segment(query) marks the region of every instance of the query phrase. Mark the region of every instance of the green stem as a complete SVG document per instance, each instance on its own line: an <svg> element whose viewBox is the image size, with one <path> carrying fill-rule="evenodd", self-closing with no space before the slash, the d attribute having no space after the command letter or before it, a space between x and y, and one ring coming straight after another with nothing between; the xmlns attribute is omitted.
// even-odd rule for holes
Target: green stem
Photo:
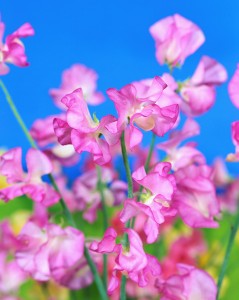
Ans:
<svg viewBox="0 0 239 300"><path fill-rule="evenodd" d="M235 238L239 225L239 213L238 211L236 218L236 220L234 226L232 226L231 231L224 258L223 262L219 276L217 285L218 289L217 294L217 300L219 299L219 296L221 288L226 271L228 265L231 252L232 248Z"/></svg>
<svg viewBox="0 0 239 300"><path fill-rule="evenodd" d="M128 198L133 198L133 184L130 167L127 152L125 142L125 133L123 132L121 136L121 148L123 160L126 172L126 174L128 185ZM126 300L126 283L127 279L125 275L123 275L121 281L120 296L120 300ZM123 239L123 245L127 247L129 243L128 238L128 236L125 232ZM129 228L130 226L130 219L126 224L126 228Z"/></svg>
<svg viewBox="0 0 239 300"><path fill-rule="evenodd" d="M38 149L38 147L34 140L31 136L26 126L15 105L6 87L2 81L1 79L0 82L0 86L2 89L8 103L11 109L19 124L27 138L32 148ZM107 300L108 298L104 286L100 277L97 269L92 259L86 246L84 246L84 251L85 257L89 265L94 277L96 283L100 294L103 300ZM74 227L77 228L77 227L72 215L69 210L64 200L61 195L60 191L52 174L49 174L48 176L52 184L55 189L60 195L61 196L60 203L62 207L63 211L64 214L69 224Z"/></svg>
<svg viewBox="0 0 239 300"><path fill-rule="evenodd" d="M70 290L70 298L69 296L70 300L77 300L78 298L77 292L74 290Z"/></svg>
<svg viewBox="0 0 239 300"><path fill-rule="evenodd" d="M145 169L146 173L148 173L151 159L152 157L153 151L155 146L156 136L153 132L152 135L152 137L150 145L150 147L146 161L145 165Z"/></svg>
<svg viewBox="0 0 239 300"><path fill-rule="evenodd" d="M146 161L145 165L145 169L146 173L148 173L151 160L153 152L155 146L156 136L153 132L152 135L152 137L149 150ZM134 228L136 219L136 217L134 217L131 222L130 228ZM140 194L141 194L143 190L143 186L140 186L139 193L139 197L138 195L137 200L138 202L140 198Z"/></svg>
<svg viewBox="0 0 239 300"><path fill-rule="evenodd" d="M126 174L128 185L128 198L133 198L133 183L131 173L128 157L125 142L125 133L123 132L121 136L121 149L123 158L124 166L125 166Z"/></svg>
<svg viewBox="0 0 239 300"><path fill-rule="evenodd" d="M98 189L100 193L102 205L103 223L104 231L106 231L108 227L108 216L106 206L106 204L104 192L104 186L102 180L102 175L101 168L98 166L96 166L98 179ZM103 254L103 280L105 287L105 289L107 289L107 285L108 269L108 264L107 260L108 260L107 254Z"/></svg>
<svg viewBox="0 0 239 300"><path fill-rule="evenodd" d="M7 101L15 117L23 131L31 146L31 147L36 148L37 148L37 146L35 142L31 136L27 128L18 111L6 87L2 81L1 79L0 82L0 87L1 87L3 91Z"/></svg>

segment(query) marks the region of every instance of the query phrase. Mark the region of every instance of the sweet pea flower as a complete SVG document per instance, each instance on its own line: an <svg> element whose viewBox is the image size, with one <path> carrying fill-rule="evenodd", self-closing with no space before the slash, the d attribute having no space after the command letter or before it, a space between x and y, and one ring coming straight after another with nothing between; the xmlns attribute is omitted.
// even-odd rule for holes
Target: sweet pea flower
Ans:
<svg viewBox="0 0 239 300"><path fill-rule="evenodd" d="M5 24L2 22L0 22L0 75L4 75L8 73L9 72L9 68L6 63L10 63L20 67L25 67L29 65L28 61L27 63L27 58L25 54L25 49L23 44L20 39L23 38L34 35L34 30L30 24L28 23L23 24L23 25L14 32L6 37L6 40L4 44L3 41L2 41L5 29Z"/></svg>
<svg viewBox="0 0 239 300"><path fill-rule="evenodd" d="M155 41L156 47L156 57L159 63L162 64L166 63L173 67L178 65L182 65L187 57L192 54L204 43L205 39L204 35L200 28L189 20L185 18L178 14L167 17L161 20L160 20L150 27L149 31Z"/></svg>
<svg viewBox="0 0 239 300"><path fill-rule="evenodd" d="M216 197L216 193L214 185L211 178L212 176L212 169L206 165L192 165L194 164L181 168L174 173L176 180L177 189L174 194L173 207L177 208L180 216L185 223L190 226L196 228L213 228L218 227L218 223L214 219L219 213L219 205L218 201Z"/></svg>
<svg viewBox="0 0 239 300"><path fill-rule="evenodd" d="M129 234L128 235L129 245L130 246L126 247L120 244L116 244L117 233L114 229L110 227L106 231L103 238L100 242L94 241L89 248L93 251L104 254L108 253L112 253L116 255L115 260L115 264L108 287L108 294L111 295L116 290L119 285L120 277L119 279L119 274L126 273L129 278L133 281L137 283L141 287L146 287L149 281L149 274L156 276L160 275L161 271L161 268L156 258L152 256L145 254L142 242L140 238L136 232L132 229L125 229L125 233Z"/></svg>
<svg viewBox="0 0 239 300"><path fill-rule="evenodd" d="M16 260L20 268L32 276L35 280L46 281L53 279L59 284L67 287L71 289L77 289L81 288L84 281L78 274L81 268L84 274L85 265L83 256L84 246L84 237L83 233L76 229L71 227L67 227L63 229L57 225L48 223L44 228L40 227L32 222L28 222L23 228L18 237L19 246L16 252Z"/></svg>
<svg viewBox="0 0 239 300"><path fill-rule="evenodd" d="M0 173L6 177L7 181L10 185L7 187L0 190L0 199L2 199L6 202L17 197L24 195L24 194L30 197L33 201L42 203L45 206L50 206L54 204L59 201L60 195L54 190L52 186L42 181L41 176L52 173L52 165L50 161L41 151L34 149L30 149L27 154L26 159L28 174L23 171L21 162L22 152L21 148L15 148L3 154L0 158Z"/></svg>
<svg viewBox="0 0 239 300"><path fill-rule="evenodd" d="M58 139L58 142L63 145L73 145L76 152L81 153L85 151L92 154L94 162L100 165L105 164L111 160L111 157L109 149L109 145L115 145L119 140L120 134L116 127L116 118L111 115L104 116L100 122L95 116L93 120L91 117L87 105L83 97L82 89L78 89L62 98L62 102L67 109L66 116L66 120L59 118L55 118L53 122L55 133ZM105 139L101 139L102 135Z"/></svg>
<svg viewBox="0 0 239 300"><path fill-rule="evenodd" d="M216 94L215 87L220 85L227 80L227 72L225 68L219 63L215 60L207 56L203 56L200 61L191 79L185 81L182 85L180 89L181 94L183 101L180 107L184 113L188 116L198 116L208 111L213 105L215 101Z"/></svg>
<svg viewBox="0 0 239 300"><path fill-rule="evenodd" d="M165 221L165 217L175 215L177 210L171 208L171 202L175 187L175 181L173 175L169 173L171 169L171 164L166 162L164 163L158 163L147 175L144 167L141 167L132 174L132 178L140 185L144 187L143 193L140 196L140 201L138 202L134 199L129 199L124 202L124 207L122 211L120 216L120 220L125 223L125 222L141 213L145 214L147 217L144 227L144 231L147 237L147 243L152 243L156 241L158 237L159 231L159 225Z"/></svg>
<svg viewBox="0 0 239 300"><path fill-rule="evenodd" d="M93 105L98 105L104 101L104 97L102 93L96 91L96 84L98 77L97 73L92 69L89 68L84 65L80 64L74 64L68 69L63 72L62 77L62 82L60 88L56 89L50 89L50 94L53 99L55 104L61 109L65 110L65 105L60 101L65 95L70 93L77 89L81 88L83 92L84 98L87 103Z"/></svg>
<svg viewBox="0 0 239 300"><path fill-rule="evenodd" d="M177 273L177 267L178 263L191 265L196 267L198 262L197 262L199 255L206 252L207 249L205 240L203 238L201 231L197 230L192 230L192 232L187 236L184 235L180 236L171 244L166 257L162 260L162 273L164 278L168 278L168 277Z"/></svg>
<svg viewBox="0 0 239 300"><path fill-rule="evenodd" d="M44 119L37 119L33 124L31 128L30 133L33 138L43 150L42 151L49 157L51 161L58 161L61 165L66 166L70 166L75 164L78 162L79 158L78 154L75 151L73 145L63 145L59 144L56 136L54 131L53 122L55 118L59 118L64 119L65 116L63 114L59 115L55 115L49 116Z"/></svg>
<svg viewBox="0 0 239 300"><path fill-rule="evenodd" d="M73 192L75 196L76 209L82 211L83 211L83 218L91 223L95 221L97 216L97 212L101 207L102 200L100 192L98 188L98 175L96 169L95 169L84 172L80 177L78 177L75 181L73 185ZM106 206L113 206L120 205L126 198L126 194L128 187L126 183L122 181L117 179L115 172L110 168L102 167L101 170L101 181L104 186L103 189L103 193Z"/></svg>
<svg viewBox="0 0 239 300"><path fill-rule="evenodd" d="M231 130L232 140L235 147L235 153L231 153L227 155L227 161L234 162L235 162L239 161L239 121L234 121L231 126Z"/></svg>
<svg viewBox="0 0 239 300"><path fill-rule="evenodd" d="M160 299L165 300L216 300L217 292L217 288L215 283L213 279L209 274L202 270L196 268L192 266L184 264L178 264L178 274L175 274L167 278L166 280L160 279L157 281L156 286L159 290L160 295L161 295Z"/></svg>
<svg viewBox="0 0 239 300"><path fill-rule="evenodd" d="M159 103L161 95L166 87L166 85L162 79L157 75L151 82L150 84L138 83L129 84L120 89L119 91L114 88L107 89L107 93L110 99L114 102L119 118L118 117L117 127L118 131L126 130L127 139L129 142L129 146L131 149L138 145L141 141L143 136L142 132L134 125L136 125L140 128L146 131L152 130L157 136L162 136L173 127L177 119L179 110L177 104L175 104L164 106L160 106L155 102Z"/></svg>
<svg viewBox="0 0 239 300"><path fill-rule="evenodd" d="M194 143L189 143L183 146L179 147L182 141L189 138L199 134L200 130L199 124L195 120L191 119L187 119L182 129L173 131L170 135L168 140L157 145L157 148L162 150L167 153L167 160L171 163L173 171L176 171L181 168L193 163L197 163L201 164L205 163L205 158L201 152L196 149Z"/></svg>
<svg viewBox="0 0 239 300"><path fill-rule="evenodd" d="M232 78L229 83L228 88L229 96L233 104L238 108L239 108L239 65L238 63L237 68Z"/></svg>

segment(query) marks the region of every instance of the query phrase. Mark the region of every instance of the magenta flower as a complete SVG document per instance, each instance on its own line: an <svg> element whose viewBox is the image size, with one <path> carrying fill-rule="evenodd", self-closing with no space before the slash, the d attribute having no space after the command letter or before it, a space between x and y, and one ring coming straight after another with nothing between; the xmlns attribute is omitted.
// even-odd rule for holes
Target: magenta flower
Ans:
<svg viewBox="0 0 239 300"><path fill-rule="evenodd" d="M67 227L63 229L57 225L53 224L48 224L42 228L31 222L28 222L23 228L19 236L18 235L19 246L16 253L16 260L21 269L31 275L35 279L41 281L46 281L53 279L58 283L69 288L81 288L82 279L78 274L80 267L85 265L83 261L84 239L83 233L76 229L71 227Z"/></svg>
<svg viewBox="0 0 239 300"><path fill-rule="evenodd" d="M54 130L53 123L54 118L60 118L64 120L65 115L61 114L62 115L55 115L49 116L44 119L38 119L34 122L30 131L32 138L37 142L39 146L43 148L43 152L49 157L51 161L58 161L61 165L65 166L69 166L73 165L77 163L79 159L79 155L75 151L73 145L63 145L59 144Z"/></svg>
<svg viewBox="0 0 239 300"><path fill-rule="evenodd" d="M159 290L161 296L160 299L165 300L216 300L217 290L216 284L213 279L209 274L204 271L188 265L184 264L178 264L178 274L173 275L165 280L158 280L156 285Z"/></svg>
<svg viewBox="0 0 239 300"><path fill-rule="evenodd" d="M215 89L216 86L220 85L227 80L227 72L225 68L219 63L215 60L207 56L203 56L200 61L191 79L185 81L182 85L181 91L181 95L184 100L181 105L181 108L184 113L189 116L197 116L202 114L206 112L211 108L215 101L216 94Z"/></svg>
<svg viewBox="0 0 239 300"><path fill-rule="evenodd" d="M183 146L179 147L179 146L184 140L199 134L200 132L200 128L197 122L191 119L187 119L182 129L173 131L170 135L168 140L157 145L157 148L163 150L167 153L167 159L171 164L174 171L193 163L205 164L205 158L201 152L196 149L194 143L189 143Z"/></svg>
<svg viewBox="0 0 239 300"><path fill-rule="evenodd" d="M10 63L20 67L25 67L29 65L28 61L27 63L27 58L25 54L25 49L23 44L19 38L23 38L34 35L34 30L30 24L28 23L23 24L21 27L11 34L6 37L6 40L4 44L2 40L4 34L5 28L5 24L2 22L0 22L0 75L4 75L8 73L9 72L9 68L6 64L6 63Z"/></svg>
<svg viewBox="0 0 239 300"><path fill-rule="evenodd" d="M171 202L175 187L175 181L173 175L169 173L171 169L170 163L158 163L147 175L144 168L145 167L141 167L132 174L133 179L140 185L142 185L145 189L140 196L140 201L138 202L134 199L129 199L124 202L124 207L121 213L120 218L122 222L126 222L133 217L138 215L139 213L143 213L147 216L147 220L144 226L144 231L147 237L147 242L152 243L156 241L158 237L159 231L159 225L164 222L166 216L171 216L176 214L176 210L171 208Z"/></svg>
<svg viewBox="0 0 239 300"><path fill-rule="evenodd" d="M232 102L238 109L239 107L239 65L238 63L237 68L232 78L229 83L228 88L229 95Z"/></svg>
<svg viewBox="0 0 239 300"><path fill-rule="evenodd" d="M97 185L98 183L98 178L97 173L95 169L84 172L80 177L78 177L75 181L73 185L73 192L75 196L77 209L83 211L83 218L92 224L96 220L97 216L97 212L101 207L102 199ZM117 179L113 170L109 168L103 167L101 169L101 179L104 186L103 192L105 200L105 204L108 206L112 206L119 205L125 200L126 196L127 188L128 188L126 183Z"/></svg>
<svg viewBox="0 0 239 300"><path fill-rule="evenodd" d="M114 102L119 118L118 117L117 127L118 131L126 130L126 134L128 137L130 148L133 148L141 142L143 135L139 129L135 125L146 131L152 130L157 136L162 136L174 126L178 116L178 105L174 104L160 107L156 102L159 103L161 95L166 87L166 85L160 77L157 76L152 80L150 85L143 82L129 84L120 89L119 91L113 88L108 89L107 93L110 99Z"/></svg>
<svg viewBox="0 0 239 300"><path fill-rule="evenodd" d="M159 63L162 64L166 63L172 66L182 65L187 57L192 54L204 43L205 39L204 35L200 28L196 25L190 21L183 17L178 14L175 14L159 21L150 27L150 32L155 41L156 45L156 57Z"/></svg>
<svg viewBox="0 0 239 300"><path fill-rule="evenodd" d="M80 64L74 64L68 69L63 72L62 77L62 82L60 88L56 89L50 89L50 93L56 105L60 108L64 110L66 106L60 100L67 94L71 93L75 90L80 88L82 89L84 98L87 103L93 105L98 105L104 101L104 97L102 93L96 91L96 84L98 77L97 73L92 69Z"/></svg>
<svg viewBox="0 0 239 300"><path fill-rule="evenodd" d="M207 228L213 228L218 226L218 223L214 219L219 213L219 204L215 192L215 188L211 179L212 175L212 170L206 165L190 165L176 171L175 176L177 185L177 189L174 195L174 207L178 209L179 214L183 220L186 224L192 227Z"/></svg>
<svg viewBox="0 0 239 300"><path fill-rule="evenodd" d="M85 151L91 153L96 164L102 165L110 161L111 157L109 149L109 145L115 145L119 140L120 134L116 127L116 118L110 115L103 117L101 121L95 118L93 120L90 115L87 105L83 98L82 89L78 89L72 93L67 95L62 99L62 103L64 103L67 109L66 116L66 121L59 118L54 118L54 130L60 144L64 145L68 145L72 144L77 152L81 153ZM101 139L102 135L105 139Z"/></svg>
<svg viewBox="0 0 239 300"><path fill-rule="evenodd" d="M0 198L6 202L17 197L24 195L28 195L33 201L41 203L46 206L50 206L54 204L58 201L60 197L58 193L54 190L52 186L42 181L41 176L52 173L52 165L48 158L41 151L34 149L30 149L27 154L26 158L28 173L23 172L21 161L22 156L22 152L21 148L15 148L3 154L0 159L0 173L7 178L7 182L11 185L0 190Z"/></svg>
<svg viewBox="0 0 239 300"><path fill-rule="evenodd" d="M231 124L231 130L232 140L235 147L235 151L234 155L233 153L228 154L227 159L227 161L234 162L235 162L239 161L239 121L236 121Z"/></svg>
<svg viewBox="0 0 239 300"><path fill-rule="evenodd" d="M126 229L125 231L128 235L129 243L129 247L124 247L126 246L120 244L116 244L117 232L112 228L108 228L105 233L103 239L99 242L93 242L90 247L91 250L100 253L112 253L116 254L115 263L112 274L109 284L108 289L108 294L110 295L116 290L119 285L120 278L119 274L126 273L131 280L135 282L141 287L147 286L149 280L148 275L149 273L154 276L158 276L161 272L161 268L156 258L152 256L145 254L142 242L140 238L136 232L132 229Z"/></svg>

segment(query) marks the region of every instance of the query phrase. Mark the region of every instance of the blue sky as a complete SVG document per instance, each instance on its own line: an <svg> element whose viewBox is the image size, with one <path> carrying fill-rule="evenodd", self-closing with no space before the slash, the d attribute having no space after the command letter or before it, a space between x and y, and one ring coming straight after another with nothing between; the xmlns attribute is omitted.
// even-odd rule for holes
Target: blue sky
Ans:
<svg viewBox="0 0 239 300"><path fill-rule="evenodd" d="M11 67L11 73L3 78L28 126L37 118L44 117L57 111L48 95L48 90L53 87L58 87L60 83L61 71L75 63L82 63L95 69L99 75L99 90L104 91L110 87L120 87L130 82L162 74L167 69L158 65L154 55L155 50L153 41L148 31L149 26L161 18L177 13L193 21L205 32L206 42L194 55L187 59L182 69L175 72L175 76L179 79L185 79L192 74L201 56L206 54L220 61L227 68L230 79L239 61L239 1L234 0L228 1L151 0L91 1L72 0L66 1L31 1L1 0L0 9L2 19L6 24L6 30L9 34L25 22L30 22L36 30L36 36L24 40L29 58L30 67L23 69ZM234 150L230 135L230 126L232 121L239 119L239 112L231 103L227 94L227 83L218 89L216 104L209 113L197 119L201 125L201 136L197 138L199 149L204 152L209 162L216 156L224 156ZM13 147L23 144L25 150L28 146L24 136L18 127L0 93L1 108L0 113L0 134L2 146ZM113 105L109 102L96 110L100 116L104 111L113 109ZM236 164L229 168L234 172L239 168Z"/></svg>

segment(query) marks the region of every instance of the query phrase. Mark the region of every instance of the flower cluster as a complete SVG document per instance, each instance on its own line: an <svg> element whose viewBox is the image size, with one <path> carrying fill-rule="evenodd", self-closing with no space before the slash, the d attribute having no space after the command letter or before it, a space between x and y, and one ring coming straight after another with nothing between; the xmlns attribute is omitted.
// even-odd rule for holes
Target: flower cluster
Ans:
<svg viewBox="0 0 239 300"><path fill-rule="evenodd" d="M206 113L213 105L216 97L216 88L227 80L226 68L209 56L202 57L193 75L185 80L179 81L172 76L174 68L182 66L187 57L195 52L205 41L205 36L199 27L183 17L177 14L159 21L150 27L150 33L155 41L157 61L161 64L167 63L171 72L127 84L120 89L110 88L106 91L108 97L115 105L116 114L108 114L99 119L95 114L91 115L88 105L99 105L105 100L103 94L97 90L97 72L81 64L75 64L63 72L61 86L49 91L54 103L61 111L56 115L50 115L44 119L37 119L32 126L28 137L34 146L26 154L26 172L22 166L22 148L14 148L3 153L0 158L0 173L7 180L0 190L1 201L24 203L33 200L34 204L15 229L12 219L0 223L0 274L0 299L20 299L19 288L25 282L34 279L37 285L45 290L47 299L53 299L48 290L51 283L58 291L61 285L71 291L88 288L95 280L101 299L126 299L126 295L135 299L188 300L216 300L218 291L215 281L215 274L209 274L206 267L199 260L209 248L200 229L205 228L216 228L224 210L233 213L237 210L237 203L239 183L230 177L221 160L216 160L212 167L208 165L205 157L194 142L184 142L200 133L200 125L194 118ZM19 38L35 34L30 24L25 24L7 38L5 43L0 42L0 75L9 72L7 62L23 67L27 65L24 47ZM234 104L239 108L239 68L229 83L229 94ZM228 160L239 161L239 121L232 123L232 138L237 152L228 155ZM63 170L72 167L79 168L77 177L68 179ZM150 131L152 136L150 149L143 149L142 142ZM0 36L4 35L4 24L0 22ZM164 153L164 159L159 159L159 151ZM185 227L188 233L184 235ZM224 190L219 194L218 189Z"/></svg>

